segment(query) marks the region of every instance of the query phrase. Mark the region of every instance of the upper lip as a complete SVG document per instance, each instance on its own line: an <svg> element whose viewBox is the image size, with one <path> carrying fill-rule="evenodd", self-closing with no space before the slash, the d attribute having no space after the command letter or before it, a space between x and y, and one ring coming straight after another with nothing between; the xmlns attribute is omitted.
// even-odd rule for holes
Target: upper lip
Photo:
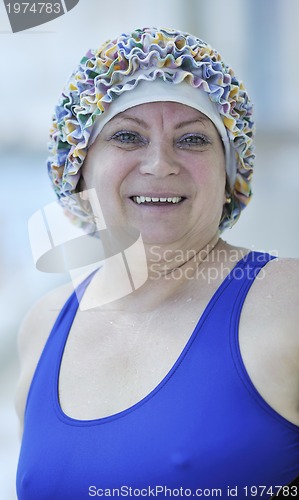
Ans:
<svg viewBox="0 0 299 500"><path fill-rule="evenodd" d="M161 193L153 192L140 192L136 193L137 192L133 193L135 194L129 195L129 199L130 198L137 196L141 196L155 198L173 198L175 197L186 198L186 196L181 194L172 192L173 193L165 192Z"/></svg>

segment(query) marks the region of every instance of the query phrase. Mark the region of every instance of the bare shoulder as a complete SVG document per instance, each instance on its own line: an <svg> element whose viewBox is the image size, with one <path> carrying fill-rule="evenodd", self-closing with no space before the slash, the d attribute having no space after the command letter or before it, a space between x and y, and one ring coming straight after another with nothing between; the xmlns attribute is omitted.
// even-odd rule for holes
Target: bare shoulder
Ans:
<svg viewBox="0 0 299 500"><path fill-rule="evenodd" d="M298 282L299 268L299 258L276 258L269 262L266 267L267 273L270 276L275 277L275 279L280 280L291 279L295 285L299 286Z"/></svg>
<svg viewBox="0 0 299 500"><path fill-rule="evenodd" d="M63 305L73 291L71 283L62 286L48 293L38 300L29 310L21 324L18 336L18 346L20 362L20 374L19 381L16 393L16 409L21 422L22 422L28 392L35 370L44 347L57 317Z"/></svg>
<svg viewBox="0 0 299 500"><path fill-rule="evenodd" d="M261 282L264 292L268 291L269 298L271 298L273 303L273 307L277 307L280 314L291 314L295 317L299 318L299 259L291 258L278 258L271 261L265 266Z"/></svg>
<svg viewBox="0 0 299 500"><path fill-rule="evenodd" d="M247 311L252 310L251 314L262 318L266 318L269 325L275 326L275 330L283 331L285 335L293 336L293 340L299 344L299 259L291 258L278 258L269 262L262 269L250 290L246 301L247 305Z"/></svg>

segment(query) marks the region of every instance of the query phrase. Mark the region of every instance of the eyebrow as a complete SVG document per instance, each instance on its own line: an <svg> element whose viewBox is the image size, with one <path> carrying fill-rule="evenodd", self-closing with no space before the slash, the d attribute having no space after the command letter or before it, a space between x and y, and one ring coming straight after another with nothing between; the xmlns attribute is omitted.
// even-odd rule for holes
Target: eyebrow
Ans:
<svg viewBox="0 0 299 500"><path fill-rule="evenodd" d="M147 129L149 128L149 124L143 120L140 119L135 117L130 116L125 114L125 112L121 112L123 113L119 113L119 114L116 118L116 120L129 120L134 122L141 126L142 126Z"/></svg>
<svg viewBox="0 0 299 500"><path fill-rule="evenodd" d="M209 118L202 114L202 115L203 116L192 119L184 121L178 123L175 127L176 130L192 124L199 123L203 125L205 125L209 119ZM136 117L133 117L122 112L117 118L119 120L127 120L132 121L137 124L147 129L149 128L149 123L143 120Z"/></svg>
<svg viewBox="0 0 299 500"><path fill-rule="evenodd" d="M201 116L203 117L199 117L195 119L192 119L181 122L176 126L175 125L175 129L179 129L184 127L195 123L199 123L203 125L205 125L209 119L209 118L204 115Z"/></svg>

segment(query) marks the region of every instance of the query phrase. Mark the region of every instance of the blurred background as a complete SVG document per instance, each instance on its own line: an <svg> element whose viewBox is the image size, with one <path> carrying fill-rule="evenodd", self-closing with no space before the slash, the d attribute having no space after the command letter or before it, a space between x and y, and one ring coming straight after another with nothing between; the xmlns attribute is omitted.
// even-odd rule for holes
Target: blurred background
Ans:
<svg viewBox="0 0 299 500"><path fill-rule="evenodd" d="M1 200L0 221L2 234L0 248L0 493L2 500L15 500L15 474L19 450L18 425L14 407L14 395L18 374L17 331L22 318L34 301L43 293L59 284L69 280L69 276L44 274L36 270L32 261L27 228L28 219L36 210L55 200L49 184L45 167L48 132L52 111L65 80L87 50L124 31L146 26L169 27L188 31L206 40L217 49L245 83L255 104L257 127L257 157L253 199L236 226L222 235L228 242L258 250L274 252L283 257L299 257L298 204L299 182L298 162L299 154L299 104L298 93L299 71L298 57L299 51L299 2L294 0L151 0L144 2L133 0L106 2L102 0L80 0L79 4L67 14L51 22L28 31L12 34L3 4L0 5L0 44L1 58L0 99L0 144Z"/></svg>

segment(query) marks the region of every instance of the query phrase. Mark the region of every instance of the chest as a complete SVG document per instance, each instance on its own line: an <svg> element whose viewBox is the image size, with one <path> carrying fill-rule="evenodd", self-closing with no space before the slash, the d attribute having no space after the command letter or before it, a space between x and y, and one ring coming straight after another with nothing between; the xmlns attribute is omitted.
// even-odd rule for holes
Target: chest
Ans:
<svg viewBox="0 0 299 500"><path fill-rule="evenodd" d="M111 312L105 314L95 311L77 315L67 341L61 364L59 383L59 391L60 403L65 413L78 419L93 419L117 413L137 403L154 390L167 376L189 349L194 349L193 342L197 336L197 351L195 358L199 364L208 361L207 370L213 370L213 364L218 365L224 351L228 350L231 342L229 324L224 324L221 317L216 317L213 324L207 326L205 320L206 312L206 300L187 300L179 302L168 308L162 308L153 312L132 314ZM240 336L246 357L246 364L255 371L253 346L248 341L251 326L245 317L242 321ZM256 341L254 349L259 349ZM229 323L229 313L226 319Z"/></svg>
<svg viewBox="0 0 299 500"><path fill-rule="evenodd" d="M65 413L75 417L85 419L102 417L119 412L135 404L148 394L165 378L184 350L198 322L201 310L195 310L192 301L176 308L175 312L164 308L159 311L141 314L115 313L103 314L95 312L76 318L66 344L61 364L59 380L59 391L60 403ZM199 304L200 309L205 306Z"/></svg>
<svg viewBox="0 0 299 500"><path fill-rule="evenodd" d="M291 370L291 364L285 361L289 356L288 352L282 352L282 346L287 349L288 344L280 341L283 335L270 320L271 316L270 312L261 308L260 300L253 300L249 293L232 328L232 309L229 305L217 312L217 305L210 311L208 297L188 296L171 304L167 307L161 307L147 313L132 313L113 311L105 312L96 310L77 314L67 341L62 360L59 379L59 396L61 406L65 413L79 419L94 419L117 413L130 407L147 396L168 376L175 365L186 353L196 336L198 340L196 359L199 366L207 361L207 372L218 370L219 365L229 362L233 364L234 376L237 375L236 363L240 364L239 372L242 372L250 387L276 411L294 423L299 425L298 402L298 382ZM226 361L225 355L234 344L236 360L230 355ZM207 327L206 316L213 322ZM207 347L207 353L200 357ZM225 377L220 371L219 377Z"/></svg>

